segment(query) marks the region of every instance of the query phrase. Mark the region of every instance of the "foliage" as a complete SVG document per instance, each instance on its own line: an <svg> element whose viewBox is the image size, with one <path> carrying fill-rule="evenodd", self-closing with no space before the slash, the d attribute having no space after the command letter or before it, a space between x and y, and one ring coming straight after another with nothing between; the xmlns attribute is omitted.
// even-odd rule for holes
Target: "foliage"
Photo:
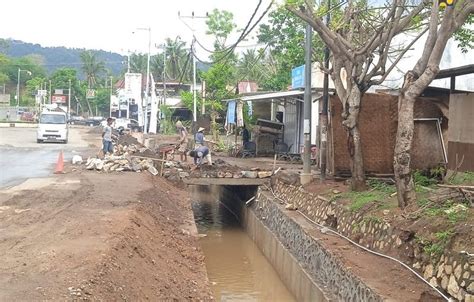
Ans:
<svg viewBox="0 0 474 302"><path fill-rule="evenodd" d="M451 184L456 185L462 185L460 184L470 185L474 184L474 172L467 171L465 172L458 172L454 177L450 178L448 182Z"/></svg>
<svg viewBox="0 0 474 302"><path fill-rule="evenodd" d="M423 246L423 251L427 254L431 255L433 257L439 257L443 254L451 239L454 234L453 230L444 230L446 231L441 231L434 234L434 238L431 240L419 235L415 237L415 242Z"/></svg>
<svg viewBox="0 0 474 302"><path fill-rule="evenodd" d="M374 191L371 192L367 191L363 192L359 192L351 191L353 192L344 193L344 197L346 197L352 200L352 202L350 206L349 207L350 210L355 212L358 211L363 208L366 204L377 201L381 201L382 200L384 196L382 193Z"/></svg>
<svg viewBox="0 0 474 302"><path fill-rule="evenodd" d="M160 107L160 111L164 118L160 120L160 132L164 134L173 134L176 132L175 129L175 125L171 118L173 113L173 110L167 105L161 105Z"/></svg>
<svg viewBox="0 0 474 302"><path fill-rule="evenodd" d="M392 194L392 193L396 192L396 187L387 183L386 182L375 179L369 179L368 182L370 187L375 190L378 191L388 194Z"/></svg>
<svg viewBox="0 0 474 302"><path fill-rule="evenodd" d="M48 75L52 73L57 69L68 67L71 67L77 70L79 75L81 70L79 63L81 62L80 55L83 50L81 49L74 49L63 47L42 47L41 45L14 40L0 39L0 52L13 58L18 58L24 56L24 55L37 54L41 56L43 61L42 64ZM100 50L93 50L97 55L105 61L105 67L113 71L113 74L118 75L123 70L126 60L121 54ZM3 44L5 47L1 48Z"/></svg>
<svg viewBox="0 0 474 302"><path fill-rule="evenodd" d="M474 21L474 14L471 14L466 21L463 27L462 27L455 32L454 36L455 40L459 43L458 46L464 54L465 53L466 53L474 48L474 31L473 27Z"/></svg>
<svg viewBox="0 0 474 302"><path fill-rule="evenodd" d="M192 69L187 67L191 66L189 60L188 52L186 48L186 42L182 41L180 37L178 36L173 40L167 37L166 42L166 76L167 80L179 81L181 76L183 76L183 80L190 80L190 73L185 70L186 69L190 70ZM189 66L185 66L187 62Z"/></svg>
<svg viewBox="0 0 474 302"><path fill-rule="evenodd" d="M97 53L89 50L81 52L80 56L82 63L82 70L84 74L89 87L91 88L95 87L97 83L100 76L104 75L105 71L105 65L103 61L99 60Z"/></svg>
<svg viewBox="0 0 474 302"><path fill-rule="evenodd" d="M441 204L434 204L431 206L426 208L424 211L425 214L431 217L443 217L447 219L451 224L455 224L466 219L468 215L468 210L458 210L456 211L451 208L457 204L452 201L448 201Z"/></svg>
<svg viewBox="0 0 474 302"><path fill-rule="evenodd" d="M130 72L133 73L141 73L144 79L146 77L147 63L147 54L139 53L137 54L135 53L130 56ZM150 67L152 62L150 58Z"/></svg>
<svg viewBox="0 0 474 302"><path fill-rule="evenodd" d="M258 43L268 43L270 50L266 58L266 66L271 75L264 79L262 85L265 90L282 90L287 88L291 83L291 72L292 68L302 65L304 61L305 23L287 10L282 5L269 14L268 23L260 25L258 37Z"/></svg>
<svg viewBox="0 0 474 302"><path fill-rule="evenodd" d="M207 35L213 35L215 38L214 48L218 49L223 49L225 45L226 40L230 33L236 28L236 24L233 21L233 14L228 11L215 9L208 15L208 19L206 20L206 24L208 28L206 32Z"/></svg>
<svg viewBox="0 0 474 302"><path fill-rule="evenodd" d="M415 186L419 186L428 187L433 185L437 183L437 180L429 177L423 174L423 172L419 170L417 170L413 173L414 183L415 181Z"/></svg>

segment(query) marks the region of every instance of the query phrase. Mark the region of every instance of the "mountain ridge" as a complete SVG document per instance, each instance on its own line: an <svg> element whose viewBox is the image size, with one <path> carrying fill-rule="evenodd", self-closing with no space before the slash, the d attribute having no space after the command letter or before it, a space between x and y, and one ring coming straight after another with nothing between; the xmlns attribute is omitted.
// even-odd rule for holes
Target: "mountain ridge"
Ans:
<svg viewBox="0 0 474 302"><path fill-rule="evenodd" d="M121 55L110 51L88 49L82 48L69 48L61 46L51 47L44 47L39 44L26 42L12 39L0 39L0 42L5 41L5 54L11 57L17 58L30 55L39 55L44 58L44 63L43 65L48 74L53 73L57 69L66 67L75 69L78 71L78 75L82 75L81 66L82 66L82 62L80 58L80 53L87 50L91 50L97 54L98 59L104 62L106 68L110 70L115 76L120 74L126 66L126 56Z"/></svg>

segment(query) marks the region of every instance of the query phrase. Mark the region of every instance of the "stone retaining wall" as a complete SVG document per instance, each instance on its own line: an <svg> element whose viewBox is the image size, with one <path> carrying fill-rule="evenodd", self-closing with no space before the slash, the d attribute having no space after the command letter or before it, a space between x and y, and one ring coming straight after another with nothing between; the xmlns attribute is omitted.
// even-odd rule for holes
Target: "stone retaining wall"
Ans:
<svg viewBox="0 0 474 302"><path fill-rule="evenodd" d="M277 179L273 186L274 194L287 203L292 204L311 219L318 223L326 225L336 230L340 233L375 251L398 256L398 258L414 268L432 284L441 288L454 298L460 301L474 302L474 257L468 257L464 255L445 254L437 261L433 259L423 251L422 247L416 242L414 234L394 227L382 220L369 218L357 213L350 212L342 206L319 197L314 194L306 192L303 188L287 184ZM265 217L272 217L270 214ZM277 230L276 235L281 231Z"/></svg>
<svg viewBox="0 0 474 302"><path fill-rule="evenodd" d="M304 269L307 274L322 288L328 300L345 301L384 301L381 297L371 289L364 284L359 278L347 271L342 263L309 234L309 230L314 230L313 226L303 219L297 222L286 213L284 211L284 207L273 201L273 197L270 193L260 190L257 198L252 204L250 209L257 218L277 237L279 242L285 247ZM278 256L268 253L267 258L271 259ZM249 236L254 236L250 231Z"/></svg>

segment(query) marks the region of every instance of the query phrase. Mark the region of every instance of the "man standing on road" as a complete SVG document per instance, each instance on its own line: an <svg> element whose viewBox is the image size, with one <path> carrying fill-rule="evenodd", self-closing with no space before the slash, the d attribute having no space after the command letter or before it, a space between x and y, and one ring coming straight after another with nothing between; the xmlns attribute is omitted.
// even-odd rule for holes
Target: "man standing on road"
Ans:
<svg viewBox="0 0 474 302"><path fill-rule="evenodd" d="M212 165L212 163L210 151L208 147L204 146L199 146L201 147L197 147L196 149L189 152L189 155L194 158L194 163L198 166L200 166L203 162L204 156L207 160L209 165Z"/></svg>
<svg viewBox="0 0 474 302"><path fill-rule="evenodd" d="M188 133L182 122L178 120L176 123L176 127L178 131L179 135L179 144L178 151L180 155L180 159L182 163L187 161L187 155L186 150L187 152L188 137Z"/></svg>
<svg viewBox="0 0 474 302"><path fill-rule="evenodd" d="M102 135L103 141L103 147L104 157L108 152L111 154L113 154L112 134L112 130L113 130L112 126L113 120L110 116L107 120L107 125L105 126L104 127Z"/></svg>
<svg viewBox="0 0 474 302"><path fill-rule="evenodd" d="M6 120L9 121L10 119L10 110L7 110L6 115Z"/></svg>

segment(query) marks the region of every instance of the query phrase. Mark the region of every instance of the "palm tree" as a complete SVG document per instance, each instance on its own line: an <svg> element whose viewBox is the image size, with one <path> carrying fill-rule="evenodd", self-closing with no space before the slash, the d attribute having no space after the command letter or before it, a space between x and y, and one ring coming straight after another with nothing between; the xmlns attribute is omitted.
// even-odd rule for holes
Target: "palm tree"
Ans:
<svg viewBox="0 0 474 302"><path fill-rule="evenodd" d="M163 80L163 56L161 55L155 55L151 57L150 64L150 71L153 75L155 79Z"/></svg>
<svg viewBox="0 0 474 302"><path fill-rule="evenodd" d="M145 77L146 77L147 63L147 54L144 54L140 53L138 54L132 54L130 58L130 71L133 73L140 73Z"/></svg>
<svg viewBox="0 0 474 302"><path fill-rule="evenodd" d="M95 87L98 81L98 79L105 71L105 65L103 61L99 61L95 53L89 50L81 52L80 57L83 64L82 67L82 71L84 72L89 88Z"/></svg>
<svg viewBox="0 0 474 302"><path fill-rule="evenodd" d="M188 54L188 52L186 49L186 43L178 36L173 40L167 37L166 42L166 68L167 70L166 75L167 79L174 80L179 80L179 78L183 72Z"/></svg>
<svg viewBox="0 0 474 302"><path fill-rule="evenodd" d="M263 60L262 59L263 56L254 49L248 49L243 55L243 56L239 62L238 66L239 76L242 80L259 81L265 76Z"/></svg>

